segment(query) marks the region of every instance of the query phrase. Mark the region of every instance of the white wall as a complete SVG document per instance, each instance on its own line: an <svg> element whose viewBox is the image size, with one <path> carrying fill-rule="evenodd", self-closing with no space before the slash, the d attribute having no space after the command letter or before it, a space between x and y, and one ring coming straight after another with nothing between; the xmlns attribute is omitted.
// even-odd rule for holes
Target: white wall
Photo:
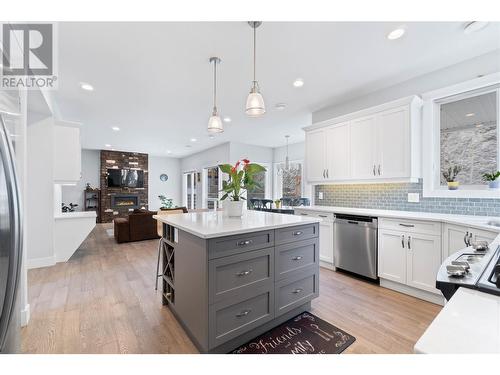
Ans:
<svg viewBox="0 0 500 375"><path fill-rule="evenodd" d="M81 169L82 177L76 185L72 186L62 186L62 200L65 204L74 203L79 205L75 209L75 211L84 211L84 191L87 181L93 187L100 188L100 150L90 150L82 149L81 162Z"/></svg>
<svg viewBox="0 0 500 375"><path fill-rule="evenodd" d="M150 155L148 160L149 168L149 202L148 202L150 210L158 210L160 207L160 201L158 198L159 195L164 195L168 198L172 198L174 205L182 205L181 197L182 183L181 160L176 158L160 157ZM164 173L167 174L169 178L166 182L160 181L160 175Z"/></svg>
<svg viewBox="0 0 500 375"><path fill-rule="evenodd" d="M54 223L54 202L53 163L53 118L31 121L28 113L27 142L27 187L25 206L25 211L27 215L27 249L28 267L36 266L40 264L53 264L53 251L54 241L53 237Z"/></svg>
<svg viewBox="0 0 500 375"><path fill-rule="evenodd" d="M289 161L299 160L303 160L305 156L305 142L300 142L298 143L290 144L288 148L289 156ZM277 147L273 149L273 159L274 163L284 162L286 157L286 145L281 147Z"/></svg>
<svg viewBox="0 0 500 375"><path fill-rule="evenodd" d="M230 158L230 143L224 143L222 144L200 152L186 157L181 159L180 163L181 173L191 171L201 171L203 168L217 165L221 163L225 163L229 162Z"/></svg>
<svg viewBox="0 0 500 375"><path fill-rule="evenodd" d="M246 158L252 162L261 163L273 163L273 148L254 145L247 144L238 142L230 142L230 162L235 163L239 160Z"/></svg>
<svg viewBox="0 0 500 375"><path fill-rule="evenodd" d="M479 75L485 75L500 71L500 49L490 53L429 73L373 93L339 103L335 103L327 107L313 113L313 123L319 122L387 102L400 98L412 95L419 95L423 93L475 78Z"/></svg>

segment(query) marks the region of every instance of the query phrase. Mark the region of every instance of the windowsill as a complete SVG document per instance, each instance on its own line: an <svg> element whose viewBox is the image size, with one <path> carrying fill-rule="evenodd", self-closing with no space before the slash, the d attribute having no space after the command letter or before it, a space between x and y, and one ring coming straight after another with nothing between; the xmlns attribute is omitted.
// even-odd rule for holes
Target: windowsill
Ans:
<svg viewBox="0 0 500 375"><path fill-rule="evenodd" d="M453 198L475 198L496 199L500 199L500 189L490 189L486 186L482 187L472 186L460 186L458 190L449 190L445 187L441 187L437 189L431 190L426 190L424 187L423 197L430 197Z"/></svg>

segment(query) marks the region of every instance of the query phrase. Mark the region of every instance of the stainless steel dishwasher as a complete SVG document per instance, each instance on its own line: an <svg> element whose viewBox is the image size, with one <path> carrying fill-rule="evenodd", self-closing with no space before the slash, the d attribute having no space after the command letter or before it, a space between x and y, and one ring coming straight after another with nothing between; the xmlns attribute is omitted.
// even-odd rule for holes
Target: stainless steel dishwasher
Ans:
<svg viewBox="0 0 500 375"><path fill-rule="evenodd" d="M377 280L377 237L378 225L377 218L349 215L336 214L334 224L334 261L336 267L348 271L373 279Z"/></svg>

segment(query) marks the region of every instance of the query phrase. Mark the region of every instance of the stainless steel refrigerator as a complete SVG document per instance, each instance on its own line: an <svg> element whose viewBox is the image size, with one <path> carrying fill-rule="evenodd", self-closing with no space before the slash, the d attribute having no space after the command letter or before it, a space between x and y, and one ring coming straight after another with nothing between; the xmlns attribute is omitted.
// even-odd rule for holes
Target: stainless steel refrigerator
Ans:
<svg viewBox="0 0 500 375"><path fill-rule="evenodd" d="M0 113L0 353L15 353L19 351L20 333L20 311L17 301L21 270L22 253L22 236L20 198L15 166L14 150L1 112Z"/></svg>

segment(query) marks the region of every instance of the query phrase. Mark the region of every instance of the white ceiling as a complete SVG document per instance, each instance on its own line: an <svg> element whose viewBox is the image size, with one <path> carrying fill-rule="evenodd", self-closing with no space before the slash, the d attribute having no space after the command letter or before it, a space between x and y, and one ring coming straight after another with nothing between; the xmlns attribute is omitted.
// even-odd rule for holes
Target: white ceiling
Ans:
<svg viewBox="0 0 500 375"><path fill-rule="evenodd" d="M307 22L264 22L257 32L257 75L268 110L264 118L254 119L245 117L244 108L252 77L252 29L244 22L178 23L59 23L59 89L55 95L62 119L82 122L82 140L84 148L101 149L110 143L114 149L164 155L170 149L175 157L184 156L230 140L272 147L284 145L286 134L291 134L290 143L303 140L302 126L310 124L312 111L362 92L377 90L500 48L500 23L491 24L480 32L465 35L462 22L445 22L405 23L407 32L401 39L393 41L386 39L387 33L401 24L394 23L352 22L313 23ZM207 59L215 55L223 59L219 71L219 106L221 114L232 118L232 122L225 125L226 132L212 140L208 138L206 127L212 104L212 68ZM78 87L81 81L93 84L95 91L87 93ZM299 89L291 85L297 77L304 79L305 85ZM272 107L279 102L288 103L285 111L277 111ZM112 132L111 126L120 126L121 132ZM199 142L189 142L194 136Z"/></svg>

